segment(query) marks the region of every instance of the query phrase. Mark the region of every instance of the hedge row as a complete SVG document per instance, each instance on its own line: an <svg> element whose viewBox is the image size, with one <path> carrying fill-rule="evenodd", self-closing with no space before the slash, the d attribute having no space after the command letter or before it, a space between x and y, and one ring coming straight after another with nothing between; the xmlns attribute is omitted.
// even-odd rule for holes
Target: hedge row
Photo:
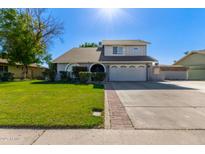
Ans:
<svg viewBox="0 0 205 154"><path fill-rule="evenodd" d="M106 74L103 72L91 72L93 73L89 72L79 72L79 74L80 82L85 83L86 83L90 80L97 82L101 82L105 80L105 78Z"/></svg>
<svg viewBox="0 0 205 154"><path fill-rule="evenodd" d="M9 72L3 72L1 73L0 74L0 81L13 81L14 77L14 74Z"/></svg>
<svg viewBox="0 0 205 154"><path fill-rule="evenodd" d="M68 72L64 71L60 71L60 79L63 81L71 81L72 79L72 77L70 76L74 75L76 80L80 81L82 83L86 83L90 81L99 82L104 81L106 74L102 72L93 72L93 73L85 71L81 71L77 73L76 74L77 70L75 73L71 74Z"/></svg>

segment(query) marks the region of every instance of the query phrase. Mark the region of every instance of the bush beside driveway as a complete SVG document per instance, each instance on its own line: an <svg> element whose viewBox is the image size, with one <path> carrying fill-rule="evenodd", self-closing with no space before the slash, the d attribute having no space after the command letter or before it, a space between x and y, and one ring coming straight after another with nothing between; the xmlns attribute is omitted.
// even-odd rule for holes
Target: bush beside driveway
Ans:
<svg viewBox="0 0 205 154"><path fill-rule="evenodd" d="M22 81L17 82L4 82L0 83L0 127L19 127L42 128L94 128L103 127L103 116L99 117L92 116L92 110L95 109L103 110L104 106L104 91L102 86L96 86L92 84L85 85L81 84L52 83L45 82L41 81Z"/></svg>

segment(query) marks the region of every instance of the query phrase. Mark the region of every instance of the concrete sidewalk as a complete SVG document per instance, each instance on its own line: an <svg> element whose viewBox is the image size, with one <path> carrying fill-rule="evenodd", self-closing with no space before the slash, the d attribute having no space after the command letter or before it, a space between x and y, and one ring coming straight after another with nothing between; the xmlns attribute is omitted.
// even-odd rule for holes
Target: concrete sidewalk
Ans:
<svg viewBox="0 0 205 154"><path fill-rule="evenodd" d="M49 130L15 129L0 129L0 144L47 144L62 144L66 145L75 144L83 144L87 145L92 144L96 145L111 144L170 144L205 144L205 130L117 130L95 129L53 129Z"/></svg>

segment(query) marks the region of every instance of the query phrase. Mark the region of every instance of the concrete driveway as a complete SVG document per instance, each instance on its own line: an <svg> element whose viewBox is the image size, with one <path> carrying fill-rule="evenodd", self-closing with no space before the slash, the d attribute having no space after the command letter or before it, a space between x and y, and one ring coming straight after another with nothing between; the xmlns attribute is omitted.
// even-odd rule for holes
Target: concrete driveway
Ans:
<svg viewBox="0 0 205 154"><path fill-rule="evenodd" d="M199 89L193 87L187 86L181 86L177 83L165 82L167 83L149 82L113 82L112 85L120 99L125 108L130 119L135 129L144 130L198 130L205 129L205 93L200 92Z"/></svg>
<svg viewBox="0 0 205 154"><path fill-rule="evenodd" d="M164 82L162 83L169 84L173 84L178 86L192 88L204 93L205 93L205 81L166 81L168 82Z"/></svg>

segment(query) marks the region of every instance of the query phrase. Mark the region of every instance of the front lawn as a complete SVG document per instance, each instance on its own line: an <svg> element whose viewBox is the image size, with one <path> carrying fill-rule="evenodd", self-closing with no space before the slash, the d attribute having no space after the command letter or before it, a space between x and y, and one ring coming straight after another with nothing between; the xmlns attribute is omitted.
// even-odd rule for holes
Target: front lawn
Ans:
<svg viewBox="0 0 205 154"><path fill-rule="evenodd" d="M103 87L95 86L91 84L87 85L74 84L58 83L48 83L41 81L22 81L17 82L0 82L0 127L25 127L54 128L54 127L61 128L84 128L103 127L103 117L96 117L92 115L92 109L98 109L102 110L104 107L104 96Z"/></svg>

